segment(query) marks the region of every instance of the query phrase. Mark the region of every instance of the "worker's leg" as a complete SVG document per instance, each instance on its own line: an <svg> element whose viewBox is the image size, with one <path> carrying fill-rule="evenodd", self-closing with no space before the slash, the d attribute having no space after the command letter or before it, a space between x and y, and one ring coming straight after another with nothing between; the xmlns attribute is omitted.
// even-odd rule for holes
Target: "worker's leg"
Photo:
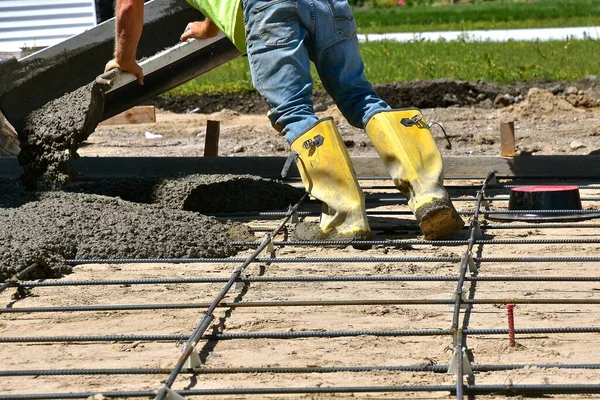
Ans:
<svg viewBox="0 0 600 400"><path fill-rule="evenodd" d="M303 239L320 239L326 237L337 239L367 239L372 235L366 218L364 195L358 184L346 147L338 132L336 125L332 118L327 118L319 121L291 144L291 149L298 154L297 165L304 185L312 196L324 202L320 223L320 232L310 233L309 237L303 237Z"/></svg>
<svg viewBox="0 0 600 400"><path fill-rule="evenodd" d="M398 188L408 199L409 205L415 216L426 239L439 239L458 232L463 227L464 223L452 204L446 191L443 186L443 170L442 159L428 126L424 120L420 111L416 109L402 109L404 110L385 111L375 114L367 123L365 129Z"/></svg>
<svg viewBox="0 0 600 400"><path fill-rule="evenodd" d="M313 42L312 55L324 85L336 102L338 106L351 125L365 129L399 189L409 199L409 204L426 238L430 239L441 238L457 232L464 223L454 208L443 185L443 172L442 159L429 129L418 110L391 111L390 107L381 100L365 77L363 63L359 53L354 20L349 6L345 1L327 0L314 2L317 10L317 28ZM332 27L334 31L330 30L318 29L327 26Z"/></svg>
<svg viewBox="0 0 600 400"><path fill-rule="evenodd" d="M313 111L312 94L313 84L310 73L310 61L308 52L303 43L307 33L298 16L296 0L275 1L243 0L244 15L246 30L247 52L254 86L268 104L270 109L268 115L273 126L285 136L290 144L318 120Z"/></svg>
<svg viewBox="0 0 600 400"><path fill-rule="evenodd" d="M356 33L356 24L350 7L345 0L312 0L315 13L314 23L315 27L310 43L312 58L324 86L335 102L340 110L351 125L362 129L370 117L377 112L391 109L374 90L364 74L364 65L360 55Z"/></svg>
<svg viewBox="0 0 600 400"><path fill-rule="evenodd" d="M335 237L351 239L369 237L370 233L365 213L364 196L357 182L348 154L332 120L319 121L313 110L309 52L304 44L308 34L305 25L298 14L299 10L308 11L298 0L264 1L256 0L243 0L247 42L247 51L254 85L270 106L269 117L273 126L285 135L292 148L298 155L298 165L306 190L314 197L324 202L319 228L313 238Z"/></svg>

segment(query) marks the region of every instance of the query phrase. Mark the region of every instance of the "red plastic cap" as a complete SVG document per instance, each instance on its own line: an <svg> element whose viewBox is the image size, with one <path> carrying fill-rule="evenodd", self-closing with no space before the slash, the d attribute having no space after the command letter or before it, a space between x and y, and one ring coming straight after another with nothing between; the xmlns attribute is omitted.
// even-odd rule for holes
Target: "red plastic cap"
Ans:
<svg viewBox="0 0 600 400"><path fill-rule="evenodd" d="M518 192L555 192L574 191L578 191L578 186L543 185L539 185L537 186L529 186L510 189L513 191Z"/></svg>

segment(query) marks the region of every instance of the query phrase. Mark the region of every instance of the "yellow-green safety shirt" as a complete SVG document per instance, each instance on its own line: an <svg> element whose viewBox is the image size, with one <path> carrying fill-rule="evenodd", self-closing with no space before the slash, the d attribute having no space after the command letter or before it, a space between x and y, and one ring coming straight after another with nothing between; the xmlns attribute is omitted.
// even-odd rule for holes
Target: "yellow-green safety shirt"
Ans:
<svg viewBox="0 0 600 400"><path fill-rule="evenodd" d="M211 19L215 24L232 42L242 53L246 53L245 30L243 20L243 14L240 0L186 0L190 5L203 13L207 17Z"/></svg>

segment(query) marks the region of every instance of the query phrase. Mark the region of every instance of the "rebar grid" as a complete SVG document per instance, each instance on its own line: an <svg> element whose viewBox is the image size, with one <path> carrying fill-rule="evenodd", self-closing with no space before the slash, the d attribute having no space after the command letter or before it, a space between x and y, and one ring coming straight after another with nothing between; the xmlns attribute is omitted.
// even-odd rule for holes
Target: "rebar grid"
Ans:
<svg viewBox="0 0 600 400"><path fill-rule="evenodd" d="M297 368L198 368L193 370L182 368L195 346L201 340L220 340L324 338L372 336L447 336L452 338L454 351L461 355L469 335L508 335L509 329L473 329L461 323L462 305L494 304L600 304L598 299L566 299L520 298L466 299L462 296L465 282L531 281L598 282L600 277L544 276L477 276L477 272L485 262L600 262L600 257L473 257L474 245L507 244L566 244L571 243L592 244L600 242L598 238L574 239L544 239L540 240L516 239L485 240L479 238L479 231L489 229L510 229L509 225L480 225L479 216L504 211L481 210L482 202L488 199L484 194L488 187L494 189L528 185L487 185L495 178L491 173L477 191L474 209L463 215L473 215L468 228L469 240L445 241L431 241L403 240L397 241L329 242L317 241L311 242L275 241L271 240L293 215L297 205L285 214L285 220L264 239L248 259L151 259L69 260L71 264L107 263L169 262L182 263L191 262L244 263L234 269L230 278L198 278L21 282L22 276L9 282L5 287L38 287L92 285L199 283L227 283L212 303L150 304L11 308L1 309L0 313L69 312L197 308L208 309L191 335L101 335L79 336L15 337L0 338L0 342L15 343L156 341L186 341L183 352L173 369L97 369L0 371L0 376L77 375L119 375L164 374L169 376L159 391L140 391L103 393L108 397L149 397L164 398L179 374L282 373L321 373L378 371L445 372L453 365L413 366L366 366ZM453 305L451 329L326 331L236 333L204 334L212 322L212 314L216 308L265 307L327 307L349 305ZM334 282L338 281L371 282L400 281L439 281L456 282L453 299L389 299L233 302L222 302L224 296L236 282ZM600 385L579 384L563 385L476 385L472 382L463 383L463 363L456 362L456 385L432 385L260 388L216 389L200 389L177 391L180 395L227 395L321 393L442 392L448 392L461 400L465 394L555 394L600 393ZM459 276L339 276L244 277L241 272L252 262L271 263L376 262L438 262L459 263ZM367 257L359 258L329 257L311 258L257 257L270 243L277 246L336 245L369 244L389 247L405 245L468 246L462 257ZM516 328L514 334L600 333L600 327L584 327L548 328ZM87 398L97 393L83 392L33 395L0 395L0 400L32 398L46 399L61 398ZM511 370L527 367L523 365L473 365L469 366L473 372ZM600 364L536 364L539 368L580 369L599 369ZM542 224L548 228L562 228L570 226L580 228L597 228L600 224ZM539 225L513 224L512 229L539 228ZM256 242L234 242L238 245L257 246ZM594 189L596 185L579 185Z"/></svg>

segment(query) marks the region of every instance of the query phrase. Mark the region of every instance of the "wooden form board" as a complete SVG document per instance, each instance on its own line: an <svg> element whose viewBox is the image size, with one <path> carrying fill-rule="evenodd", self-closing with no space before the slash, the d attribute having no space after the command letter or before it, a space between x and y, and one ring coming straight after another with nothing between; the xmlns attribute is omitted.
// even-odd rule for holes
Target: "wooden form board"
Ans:
<svg viewBox="0 0 600 400"><path fill-rule="evenodd" d="M74 167L84 179L92 179L129 176L148 177L175 176L183 174L251 174L269 178L281 178L280 174L287 157L133 157L83 157L74 162ZM600 156L557 156L524 156L509 158L494 156L452 156L444 158L445 177L484 178L489 171L498 171L498 175L515 176L530 176L556 178L569 176L592 177L600 177ZM353 165L359 177L385 177L389 175L378 157L352 157ZM15 158L0 158L0 178L16 178L22 174L22 170ZM292 165L287 177L297 178L299 176L296 166Z"/></svg>
<svg viewBox="0 0 600 400"><path fill-rule="evenodd" d="M132 108L105 120L99 124L100 126L109 125L122 125L131 124L152 123L156 123L156 111L154 106L137 106Z"/></svg>

